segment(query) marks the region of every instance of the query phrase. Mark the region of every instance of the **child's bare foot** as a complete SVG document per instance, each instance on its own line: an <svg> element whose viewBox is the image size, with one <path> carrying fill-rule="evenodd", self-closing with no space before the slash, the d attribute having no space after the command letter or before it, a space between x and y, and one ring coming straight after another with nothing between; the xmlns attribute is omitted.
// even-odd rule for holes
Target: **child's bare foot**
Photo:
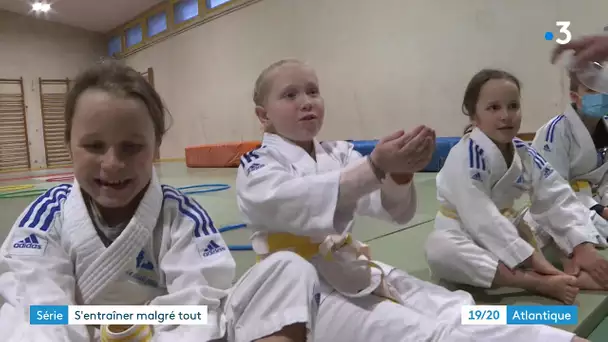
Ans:
<svg viewBox="0 0 608 342"><path fill-rule="evenodd" d="M579 290L576 286L577 280L574 276L565 275L560 275L542 276L542 278L537 286L536 290L540 293L551 297L561 301L566 304L573 304L577 295Z"/></svg>
<svg viewBox="0 0 608 342"><path fill-rule="evenodd" d="M580 267L571 259L566 256L562 256L560 259L561 262L565 273L569 275L578 276L580 272Z"/></svg>
<svg viewBox="0 0 608 342"><path fill-rule="evenodd" d="M608 290L603 287L595 280L592 278L590 274L584 271L583 271L578 274L576 285L581 290L586 290L599 291Z"/></svg>
<svg viewBox="0 0 608 342"><path fill-rule="evenodd" d="M520 288L556 299L567 304L573 304L579 291L576 286L577 278L573 276L562 273L557 275L545 275L530 270L510 269L502 263L499 263L497 269L492 285L494 287L511 287Z"/></svg>
<svg viewBox="0 0 608 342"><path fill-rule="evenodd" d="M535 251L525 264L538 274L547 275L563 275L564 273L551 264L545 257L542 253Z"/></svg>

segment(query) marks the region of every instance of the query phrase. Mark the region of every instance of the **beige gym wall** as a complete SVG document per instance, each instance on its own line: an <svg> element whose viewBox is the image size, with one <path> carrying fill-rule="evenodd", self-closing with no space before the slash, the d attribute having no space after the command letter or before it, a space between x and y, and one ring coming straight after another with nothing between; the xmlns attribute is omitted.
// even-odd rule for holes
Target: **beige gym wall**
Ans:
<svg viewBox="0 0 608 342"><path fill-rule="evenodd" d="M544 40L544 33L551 30L559 37L555 21L570 21L574 37L599 31L607 24L608 2L559 0L534 1L526 0L380 0L264 0L175 36L127 57L127 62L138 70L153 67L155 75L155 85L172 111L174 123L161 150L161 158L183 157L185 146L260 138L260 130L253 112L251 96L254 81L259 72L270 63L282 58L296 57L309 62L317 69L326 103L326 120L321 139L377 139L399 128L410 129L419 124L431 125L442 136L460 135L467 121L460 111L461 99L466 85L472 75L483 67L503 68L514 73L523 83L523 132L535 131L542 123L560 112L567 101L562 69L549 63L549 55L554 44Z"/></svg>
<svg viewBox="0 0 608 342"><path fill-rule="evenodd" d="M15 14L0 10L0 78L24 78L24 93L26 108L26 116L30 149L30 160L32 169L46 167L38 77L49 79L62 79L75 77L78 72L105 54L106 43L102 35L76 28Z"/></svg>

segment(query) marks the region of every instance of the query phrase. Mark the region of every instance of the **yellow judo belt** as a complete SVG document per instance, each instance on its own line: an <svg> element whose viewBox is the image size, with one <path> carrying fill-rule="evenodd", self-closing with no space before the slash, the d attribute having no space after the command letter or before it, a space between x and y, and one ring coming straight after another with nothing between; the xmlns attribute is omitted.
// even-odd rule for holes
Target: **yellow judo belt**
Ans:
<svg viewBox="0 0 608 342"><path fill-rule="evenodd" d="M258 262L265 257L277 251L290 251L295 253L307 260L311 260L315 255L324 254L324 259L331 261L333 257L331 251L323 253L322 248L322 243L315 243L308 237L299 236L288 233L270 233L267 237L268 254L263 255L259 255L256 257ZM337 250L347 245L353 245L357 251L357 257L364 255L369 261L371 258L368 246L359 242L355 242L349 233L341 245L335 245L333 250ZM384 296L384 299L398 303L396 299ZM371 260L368 264L372 267L378 267Z"/></svg>
<svg viewBox="0 0 608 342"><path fill-rule="evenodd" d="M590 189L591 192L593 196L597 195L597 190L592 188L591 183L591 182L583 180L578 180L570 182L570 185L574 192L578 192L585 189Z"/></svg>
<svg viewBox="0 0 608 342"><path fill-rule="evenodd" d="M288 233L269 233L266 239L268 248L268 255L278 251L290 251L295 253L307 260L311 260L315 255L319 254L321 243L312 242L309 237L299 236ZM336 247L339 248L348 244L353 244L352 236L349 234L342 245ZM328 260L332 259L331 253L327 253L324 257ZM257 257L258 262L264 257L259 255Z"/></svg>
<svg viewBox="0 0 608 342"><path fill-rule="evenodd" d="M523 219L516 226L518 232L521 238L528 243L535 249L538 250L538 244L532 230ZM444 216L456 220L460 220L457 212L447 208L441 205L439 212ZM518 212L512 208L508 208L500 210L501 214L507 218L511 220L518 216Z"/></svg>

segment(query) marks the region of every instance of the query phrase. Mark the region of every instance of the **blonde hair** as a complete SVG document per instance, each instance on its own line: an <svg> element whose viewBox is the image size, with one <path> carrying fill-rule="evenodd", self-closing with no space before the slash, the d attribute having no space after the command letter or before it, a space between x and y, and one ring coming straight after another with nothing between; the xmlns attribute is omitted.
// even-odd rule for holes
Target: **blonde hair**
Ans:
<svg viewBox="0 0 608 342"><path fill-rule="evenodd" d="M262 106L265 102L268 95L269 87L270 84L269 79L269 74L278 68L286 64L292 63L304 65L305 63L299 60L295 59L284 59L273 63L262 71L258 77L255 83L253 95L253 101L256 106Z"/></svg>

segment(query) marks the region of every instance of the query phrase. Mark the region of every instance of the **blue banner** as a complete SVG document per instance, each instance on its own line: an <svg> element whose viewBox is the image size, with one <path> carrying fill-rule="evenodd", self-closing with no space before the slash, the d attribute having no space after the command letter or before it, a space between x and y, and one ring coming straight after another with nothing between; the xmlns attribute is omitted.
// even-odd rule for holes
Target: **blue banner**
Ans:
<svg viewBox="0 0 608 342"><path fill-rule="evenodd" d="M578 324L578 307L571 305L555 305L551 306L545 305L509 305L507 308L507 325L574 325Z"/></svg>
<svg viewBox="0 0 608 342"><path fill-rule="evenodd" d="M30 325L67 325L69 317L68 305L30 305Z"/></svg>

